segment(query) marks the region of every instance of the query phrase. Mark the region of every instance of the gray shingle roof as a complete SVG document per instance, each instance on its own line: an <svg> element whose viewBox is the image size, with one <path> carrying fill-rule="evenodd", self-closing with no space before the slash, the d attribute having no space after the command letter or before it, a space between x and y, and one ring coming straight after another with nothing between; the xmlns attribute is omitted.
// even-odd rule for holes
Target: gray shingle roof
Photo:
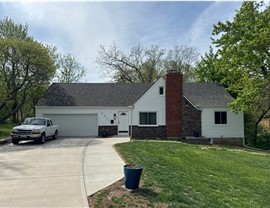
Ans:
<svg viewBox="0 0 270 208"><path fill-rule="evenodd" d="M152 85L152 84L123 83L53 83L49 88L44 98L43 98L38 102L37 106L129 106L135 103Z"/></svg>
<svg viewBox="0 0 270 208"><path fill-rule="evenodd" d="M38 102L37 106L116 106L132 106L153 84L123 83L54 83L49 88L45 96ZM197 106L227 106L230 102L234 100L221 84L214 83L185 83L183 91L187 99Z"/></svg>
<svg viewBox="0 0 270 208"><path fill-rule="evenodd" d="M223 86L217 83L205 82L201 82L203 83L186 83L185 82L183 92L184 90L184 94L188 100L189 100L194 104L199 107L200 106L229 106L227 105L235 99L227 92L227 91Z"/></svg>

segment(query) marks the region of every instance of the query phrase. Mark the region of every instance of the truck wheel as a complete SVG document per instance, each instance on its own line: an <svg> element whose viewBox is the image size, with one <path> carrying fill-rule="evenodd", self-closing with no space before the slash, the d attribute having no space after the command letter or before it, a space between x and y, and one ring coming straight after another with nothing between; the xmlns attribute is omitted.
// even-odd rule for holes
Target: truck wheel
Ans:
<svg viewBox="0 0 270 208"><path fill-rule="evenodd" d="M14 144L18 144L19 142L19 140L13 139L12 140L13 145Z"/></svg>
<svg viewBox="0 0 270 208"><path fill-rule="evenodd" d="M45 142L45 134L43 133L40 138L39 141L40 144L44 144Z"/></svg>
<svg viewBox="0 0 270 208"><path fill-rule="evenodd" d="M54 136L53 134L52 139L56 140L58 136L58 131L56 129Z"/></svg>

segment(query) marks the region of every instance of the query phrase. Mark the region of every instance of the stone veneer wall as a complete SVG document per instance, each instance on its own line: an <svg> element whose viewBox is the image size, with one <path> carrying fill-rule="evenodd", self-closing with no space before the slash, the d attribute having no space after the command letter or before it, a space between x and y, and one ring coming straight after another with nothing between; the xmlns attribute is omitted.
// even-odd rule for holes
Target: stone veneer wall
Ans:
<svg viewBox="0 0 270 208"><path fill-rule="evenodd" d="M243 138L213 138L213 144L220 144L224 145L237 146L243 146Z"/></svg>
<svg viewBox="0 0 270 208"><path fill-rule="evenodd" d="M146 139L148 138L153 139L160 138L165 139L166 137L166 126L150 127L146 127L132 126L132 138L142 139ZM131 127L130 128L131 130ZM130 132L131 134L131 131Z"/></svg>
<svg viewBox="0 0 270 208"><path fill-rule="evenodd" d="M194 131L199 131L201 137L201 111L194 107L187 99L183 97L182 101L183 111L183 136L185 137L190 136L194 136Z"/></svg>
<svg viewBox="0 0 270 208"><path fill-rule="evenodd" d="M101 132L103 128L108 130L108 136L118 135L118 127L116 124L115 126L113 125L111 126L98 126L98 135L101 136Z"/></svg>

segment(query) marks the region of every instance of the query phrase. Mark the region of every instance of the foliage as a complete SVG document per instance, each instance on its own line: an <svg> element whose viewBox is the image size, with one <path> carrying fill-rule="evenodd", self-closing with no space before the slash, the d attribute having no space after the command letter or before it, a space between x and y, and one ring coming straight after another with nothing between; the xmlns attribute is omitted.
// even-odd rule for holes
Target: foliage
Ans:
<svg viewBox="0 0 270 208"><path fill-rule="evenodd" d="M0 124L0 139L6 138L10 136L11 130L14 125L12 124Z"/></svg>
<svg viewBox="0 0 270 208"><path fill-rule="evenodd" d="M269 126L264 126L266 125L259 124L258 126L257 137L257 141L255 147L258 148L268 150L270 150L270 130ZM254 123L256 122L256 118L253 113L245 113L244 117L245 123L244 127L245 131L245 141L247 146L251 146L253 145L254 129L255 128Z"/></svg>
<svg viewBox="0 0 270 208"><path fill-rule="evenodd" d="M183 74L186 81L194 81L195 79L195 72L194 67L196 64L198 60L199 53L198 53L196 48L192 47L184 46L175 46L174 48L169 50L165 59L163 60L164 64L164 69L165 71L170 70L175 70Z"/></svg>
<svg viewBox="0 0 270 208"><path fill-rule="evenodd" d="M29 36L28 31L28 25L19 24L15 24L10 18L6 17L1 21L0 22L0 39L13 39L26 40L33 39Z"/></svg>
<svg viewBox="0 0 270 208"><path fill-rule="evenodd" d="M270 38L270 8L263 3L255 2L243 2L243 5L237 13L232 22L228 21L224 23L220 22L214 26L212 41L216 48L216 53L211 48L209 53L204 56L198 65L197 72L200 81L217 81L223 84L233 95L237 99L230 104L235 112L243 111L253 113L256 118L254 125L253 141L256 146L257 126L261 120L270 116Z"/></svg>
<svg viewBox="0 0 270 208"><path fill-rule="evenodd" d="M63 55L61 54L57 54L56 66L57 66L56 82L65 83L75 83L80 82L81 78L85 76L85 74L86 74L84 69L78 61L76 61L75 57L70 54Z"/></svg>
<svg viewBox="0 0 270 208"><path fill-rule="evenodd" d="M268 132L264 132L263 134L259 134L257 138L257 140L256 147L260 149L262 149L269 150L270 148L270 133Z"/></svg>
<svg viewBox="0 0 270 208"><path fill-rule="evenodd" d="M201 57L200 63L199 61L197 64L196 73L198 82L216 82L221 83L224 77L225 76L221 73L223 72L217 69L219 68L215 66L217 60L217 56L219 56L215 53L214 52L212 47L210 47L209 53L205 53L205 57Z"/></svg>
<svg viewBox="0 0 270 208"><path fill-rule="evenodd" d="M3 78L3 82L5 83L5 91L6 89L5 97L2 98L2 102L0 106L1 111L5 106L10 104L12 107L12 111L7 113L0 120L1 122L18 111L26 101L28 91L30 90L33 85L41 85L49 82L49 80L53 77L55 70L53 63L50 58L46 47L39 43L34 41L11 39L2 39L0 42L0 61L1 65L0 69L0 73Z"/></svg>
<svg viewBox="0 0 270 208"><path fill-rule="evenodd" d="M7 17L0 21L0 123L11 117L14 123L26 116L33 116L36 104L44 95L55 75L57 69L57 82L77 82L85 75L85 71L83 68L75 59L71 54L64 55L57 53L57 48L55 47L46 45L34 40L35 39L28 34L28 25L19 24Z"/></svg>
<svg viewBox="0 0 270 208"><path fill-rule="evenodd" d="M114 43L108 50L104 46L100 46L99 55L97 59L97 64L103 71L104 76L108 77L114 82L141 83L149 83L153 82L157 80L159 76L163 76L166 70L175 70L184 74L187 81L194 79L194 65L198 58L198 54L195 48L184 46L176 46L172 49L167 52L165 49L161 49L158 45L153 45L148 48L138 44L134 47L133 47L129 53L126 53L118 48Z"/></svg>
<svg viewBox="0 0 270 208"><path fill-rule="evenodd" d="M49 48L34 40L28 36L27 27L20 24L16 24L10 19L7 18L0 22L1 33L0 44L0 86L1 84L0 122L4 121L12 115L15 123L17 120L16 116L18 111L23 107L26 102L29 95L28 94L33 86L48 84L54 75L55 71L55 68L49 55Z"/></svg>
<svg viewBox="0 0 270 208"><path fill-rule="evenodd" d="M131 195L131 199L126 200L127 195L114 195L110 193L111 204L106 204L106 207L121 207L124 200L130 203L124 207L134 207L138 202L138 207L147 207L152 204L157 205L148 207L234 207L268 207L270 203L270 199L268 196L270 192L268 185L269 181L270 154L266 152L215 146L191 145L173 142L135 141L116 145L117 149L125 160L127 164L138 164L143 166L141 189ZM102 197L98 203L100 207L104 207L102 202L106 200L106 190L99 192Z"/></svg>

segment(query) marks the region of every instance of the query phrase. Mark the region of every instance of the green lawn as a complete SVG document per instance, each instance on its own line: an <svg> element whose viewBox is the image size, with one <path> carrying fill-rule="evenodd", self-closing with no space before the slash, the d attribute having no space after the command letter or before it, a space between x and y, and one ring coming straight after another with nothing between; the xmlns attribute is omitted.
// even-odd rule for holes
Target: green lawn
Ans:
<svg viewBox="0 0 270 208"><path fill-rule="evenodd" d="M0 124L0 139L5 138L10 136L11 130L14 125L12 124Z"/></svg>
<svg viewBox="0 0 270 208"><path fill-rule="evenodd" d="M129 143L117 144L116 147L127 163L143 165L144 169L142 177L143 182L142 191L146 200L151 204L160 204L164 207L241 207L249 208L270 207L270 153L265 152L245 150L227 147L211 146L191 145L175 142L133 141ZM119 206L114 202L114 208ZM123 207L120 200L119 205ZM136 203L136 198L132 203Z"/></svg>

